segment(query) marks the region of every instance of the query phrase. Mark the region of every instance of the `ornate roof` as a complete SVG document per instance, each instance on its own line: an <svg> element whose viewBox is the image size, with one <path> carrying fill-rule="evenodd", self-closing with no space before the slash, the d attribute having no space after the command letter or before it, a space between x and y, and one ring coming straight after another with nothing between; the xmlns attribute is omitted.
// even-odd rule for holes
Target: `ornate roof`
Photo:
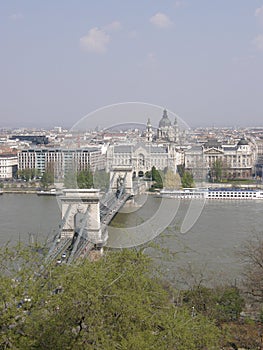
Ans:
<svg viewBox="0 0 263 350"><path fill-rule="evenodd" d="M159 123L159 128L165 127L169 127L171 126L171 122L168 116L166 108L163 112L163 115Z"/></svg>
<svg viewBox="0 0 263 350"><path fill-rule="evenodd" d="M245 138L241 138L239 142L238 143L239 146L244 145L248 145L249 144L247 140Z"/></svg>
<svg viewBox="0 0 263 350"><path fill-rule="evenodd" d="M222 146L222 145L217 139L211 138L212 139L208 139L208 140L204 145L205 148L221 148Z"/></svg>

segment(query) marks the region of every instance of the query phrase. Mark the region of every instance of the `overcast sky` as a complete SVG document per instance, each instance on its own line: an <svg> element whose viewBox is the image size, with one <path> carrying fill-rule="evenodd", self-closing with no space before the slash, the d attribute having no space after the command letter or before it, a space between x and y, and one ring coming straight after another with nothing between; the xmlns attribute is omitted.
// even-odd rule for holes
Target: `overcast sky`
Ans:
<svg viewBox="0 0 263 350"><path fill-rule="evenodd" d="M0 1L0 40L1 44L0 65L0 126L41 126L46 127L59 125L70 127L87 114L106 105L129 101L136 101L158 105L176 113L190 126L263 125L263 0L117 0L16 0ZM128 114L123 116L121 121L134 122ZM145 123L146 115L140 122Z"/></svg>

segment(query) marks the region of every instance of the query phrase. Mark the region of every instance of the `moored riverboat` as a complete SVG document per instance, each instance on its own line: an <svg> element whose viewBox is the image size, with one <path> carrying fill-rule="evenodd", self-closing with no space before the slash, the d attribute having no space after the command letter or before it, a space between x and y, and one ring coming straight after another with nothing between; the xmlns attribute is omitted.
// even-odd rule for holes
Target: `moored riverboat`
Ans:
<svg viewBox="0 0 263 350"><path fill-rule="evenodd" d="M37 191L37 195L43 195L54 196L62 194L62 192L60 191L55 190L57 189L50 189L52 190L43 191L45 190Z"/></svg>
<svg viewBox="0 0 263 350"><path fill-rule="evenodd" d="M226 200L224 199L232 200L230 199L241 200L248 200L263 199L263 190L256 189L234 188L187 188L180 190L167 190L165 189L160 191L160 197L170 198L191 199L219 199Z"/></svg>

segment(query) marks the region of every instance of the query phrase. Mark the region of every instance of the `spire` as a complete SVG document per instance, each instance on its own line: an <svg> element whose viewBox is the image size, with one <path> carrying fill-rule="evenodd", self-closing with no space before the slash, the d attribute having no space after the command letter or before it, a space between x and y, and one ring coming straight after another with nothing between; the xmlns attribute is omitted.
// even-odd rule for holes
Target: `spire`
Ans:
<svg viewBox="0 0 263 350"><path fill-rule="evenodd" d="M146 138L148 142L152 142L152 135L153 137L152 132L152 128L150 118L148 118L146 130Z"/></svg>
<svg viewBox="0 0 263 350"><path fill-rule="evenodd" d="M148 118L147 125L149 128L151 125L151 123L150 118Z"/></svg>

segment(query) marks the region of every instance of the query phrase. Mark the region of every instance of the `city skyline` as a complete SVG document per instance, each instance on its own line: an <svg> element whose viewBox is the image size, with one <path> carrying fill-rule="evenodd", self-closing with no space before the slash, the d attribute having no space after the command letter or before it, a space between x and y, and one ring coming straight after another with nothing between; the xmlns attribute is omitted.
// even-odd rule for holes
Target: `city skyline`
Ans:
<svg viewBox="0 0 263 350"><path fill-rule="evenodd" d="M43 3L29 1L11 1L0 4L1 15L0 34L2 45L0 86L2 99L0 110L0 127L50 127L58 125L69 128L73 127L86 115L91 115L90 122L98 125L95 111L105 106L132 101L144 104L157 105L175 113L190 127L203 126L262 126L262 112L261 92L263 83L263 0L219 2L184 0L125 2L118 0L94 2L47 1ZM151 115L139 115L137 120L126 113L115 118L109 115L106 123L140 122L144 124Z"/></svg>

